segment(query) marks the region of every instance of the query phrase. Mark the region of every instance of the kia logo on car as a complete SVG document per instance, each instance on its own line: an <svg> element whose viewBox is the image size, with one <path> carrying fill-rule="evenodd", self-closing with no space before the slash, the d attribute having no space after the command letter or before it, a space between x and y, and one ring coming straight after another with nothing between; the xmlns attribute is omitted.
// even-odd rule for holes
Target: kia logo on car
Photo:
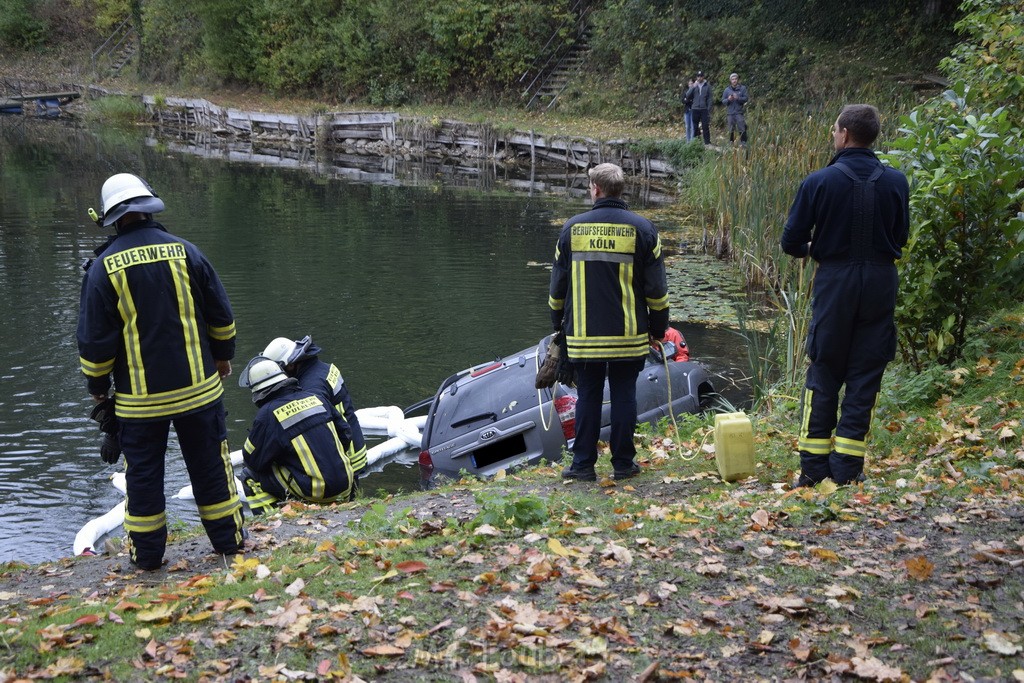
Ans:
<svg viewBox="0 0 1024 683"><path fill-rule="evenodd" d="M481 432L479 436L480 440L488 440L493 438L498 435L498 431L494 429L488 429Z"/></svg>

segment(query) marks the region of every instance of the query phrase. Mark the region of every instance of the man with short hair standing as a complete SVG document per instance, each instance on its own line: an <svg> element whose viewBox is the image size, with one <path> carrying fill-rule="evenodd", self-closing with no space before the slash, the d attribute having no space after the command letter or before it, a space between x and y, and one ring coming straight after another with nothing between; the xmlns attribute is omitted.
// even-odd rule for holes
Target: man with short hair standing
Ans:
<svg viewBox="0 0 1024 683"><path fill-rule="evenodd" d="M589 170L592 209L568 220L562 228L556 247L550 283L549 302L554 330L565 332L569 360L575 365L578 396L576 407L576 429L572 464L563 471L563 478L594 482L604 386L607 377L611 403L610 445L615 479L634 477L641 470L634 460L636 451L633 438L637 417L636 382L652 339L663 339L669 315L666 273L658 231L652 222L630 211L621 197L624 187L624 173L619 166L605 162Z"/></svg>
<svg viewBox="0 0 1024 683"><path fill-rule="evenodd" d="M710 85L706 80L703 71L697 71L694 83L687 92L686 99L690 102L694 128L694 136L701 134L705 145L710 144L710 111L713 100Z"/></svg>
<svg viewBox="0 0 1024 683"><path fill-rule="evenodd" d="M749 101L747 87L740 83L740 79L737 73L731 73L730 78L730 85L723 90L722 103L727 107L727 127L730 143L734 142L735 133L739 132L741 144L745 144L747 140L747 130L745 120L745 104Z"/></svg>
<svg viewBox="0 0 1024 683"><path fill-rule="evenodd" d="M798 445L802 466L797 486L812 486L829 477L838 484L853 483L862 477L871 417L885 368L895 355L897 341L894 319L898 281L896 263L909 236L908 180L901 172L883 165L870 148L881 130L878 109L865 103L845 106L831 129L836 154L827 167L806 176L791 207L781 240L782 251L799 258L810 256L818 263L813 285L812 318L805 349L810 362L806 378ZM839 392L846 385L838 422Z"/></svg>

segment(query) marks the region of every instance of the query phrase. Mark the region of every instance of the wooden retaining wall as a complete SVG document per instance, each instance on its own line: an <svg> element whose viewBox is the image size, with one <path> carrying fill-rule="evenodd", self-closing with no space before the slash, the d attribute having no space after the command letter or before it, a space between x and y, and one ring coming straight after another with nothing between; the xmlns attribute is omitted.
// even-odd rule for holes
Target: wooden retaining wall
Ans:
<svg viewBox="0 0 1024 683"><path fill-rule="evenodd" d="M601 162L615 162L630 174L648 177L671 176L675 171L666 160L633 151L631 140L600 141L588 138L568 138L538 135L532 131L499 131L488 124L474 124L444 119L402 116L393 112L333 112L304 116L289 114L244 111L220 107L203 99L143 96L142 100L151 119L161 125L210 131L219 137L266 138L306 147L333 146L357 149L367 147L379 155L414 148L428 154L502 160L529 159L531 165L563 165L568 169L584 169Z"/></svg>

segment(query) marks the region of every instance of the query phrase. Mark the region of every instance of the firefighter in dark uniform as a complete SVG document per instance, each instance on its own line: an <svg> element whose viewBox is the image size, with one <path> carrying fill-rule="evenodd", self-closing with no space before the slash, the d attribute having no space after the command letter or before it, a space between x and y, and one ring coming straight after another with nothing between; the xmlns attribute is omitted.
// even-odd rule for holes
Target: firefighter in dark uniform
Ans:
<svg viewBox="0 0 1024 683"><path fill-rule="evenodd" d="M251 389L253 401L259 408L243 448L244 467L243 482L250 507L254 512L264 512L277 503L290 497L312 502L348 501L352 492L355 479L349 456L350 442L342 435L347 425L335 408L313 392L302 390L296 379L288 376L276 361L257 356L242 374L240 383Z"/></svg>
<svg viewBox="0 0 1024 683"><path fill-rule="evenodd" d="M895 355L897 341L894 319L898 280L896 264L909 235L908 181L901 172L882 165L870 148L880 130L879 112L871 105L846 105L831 130L836 153L828 166L804 178L789 214L781 240L782 249L793 257L811 257L818 263L813 284L812 319L805 347L810 364L807 372L798 445L802 465L798 485L810 487L828 478L842 485L862 479L870 421L885 368ZM846 386L838 421L840 388Z"/></svg>
<svg viewBox="0 0 1024 683"><path fill-rule="evenodd" d="M317 394L340 413L347 425L347 435L351 445L350 462L358 477L367 468L367 448L352 399L340 371L335 364L319 360L321 349L313 343L309 334L297 341L282 337L276 338L269 344L261 355L276 361L282 366L288 375L297 378L300 388Z"/></svg>
<svg viewBox="0 0 1024 683"><path fill-rule="evenodd" d="M230 372L235 343L235 327L229 299L213 267L196 246L167 232L151 215L164 210L164 203L140 177L117 173L102 186L102 226L114 225L117 234L96 250L97 257L85 267L77 334L81 367L87 379L88 390L97 403L106 403L112 375L119 447L105 448L102 454L106 462L115 462L120 449L125 455L127 496L124 526L130 540L130 560L142 569L157 569L162 563L167 537L164 489L165 457L170 425L174 425L195 495L200 517L215 551L227 555L239 552L243 542L243 514L228 453L222 381Z"/></svg>
<svg viewBox="0 0 1024 683"><path fill-rule="evenodd" d="M657 228L648 220L628 210L621 197L624 187L623 169L607 162L589 170L592 209L565 222L557 242L550 283L549 302L554 329L565 333L568 356L577 374L576 432L572 464L563 471L563 478L594 481L604 386L607 377L610 395L611 421L610 446L615 479L634 477L640 470L634 461L636 451L633 439L637 418L636 383L651 341L663 339L668 324L669 308L665 267Z"/></svg>

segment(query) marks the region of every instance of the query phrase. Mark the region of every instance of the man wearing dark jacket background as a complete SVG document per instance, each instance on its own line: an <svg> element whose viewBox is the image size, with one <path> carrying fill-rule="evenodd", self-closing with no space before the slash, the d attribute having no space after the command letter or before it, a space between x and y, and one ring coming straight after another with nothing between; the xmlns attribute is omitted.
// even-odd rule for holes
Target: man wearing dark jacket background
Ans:
<svg viewBox="0 0 1024 683"><path fill-rule="evenodd" d="M556 247L548 299L555 331L565 331L568 356L575 366L578 395L576 407L576 434L571 465L563 471L563 478L594 482L604 385L608 379L611 404L610 448L615 479L625 479L640 473L633 438L637 417L636 382L652 339L662 340L668 325L669 307L665 267L657 228L648 220L628 210L626 203L620 197L625 187L622 168L606 162L589 170L593 209L569 219L562 228Z"/></svg>
<svg viewBox="0 0 1024 683"><path fill-rule="evenodd" d="M897 344L894 317L898 280L895 262L900 258L909 233L908 181L901 172L882 165L870 148L881 128L877 108L859 103L845 106L831 129L836 153L827 167L809 175L801 184L780 240L783 251L795 257L812 257L818 264L813 285L812 320L805 348L810 361L803 398L799 445L801 472L797 485L812 486L829 477L839 484L853 483L862 476L871 416L886 365L894 358ZM837 424L838 395L845 384L841 414Z"/></svg>
<svg viewBox="0 0 1024 683"><path fill-rule="evenodd" d="M694 136L702 135L705 145L710 144L710 112L713 101L711 88L702 71L698 71L694 84L688 91L684 100L690 103L694 128Z"/></svg>

